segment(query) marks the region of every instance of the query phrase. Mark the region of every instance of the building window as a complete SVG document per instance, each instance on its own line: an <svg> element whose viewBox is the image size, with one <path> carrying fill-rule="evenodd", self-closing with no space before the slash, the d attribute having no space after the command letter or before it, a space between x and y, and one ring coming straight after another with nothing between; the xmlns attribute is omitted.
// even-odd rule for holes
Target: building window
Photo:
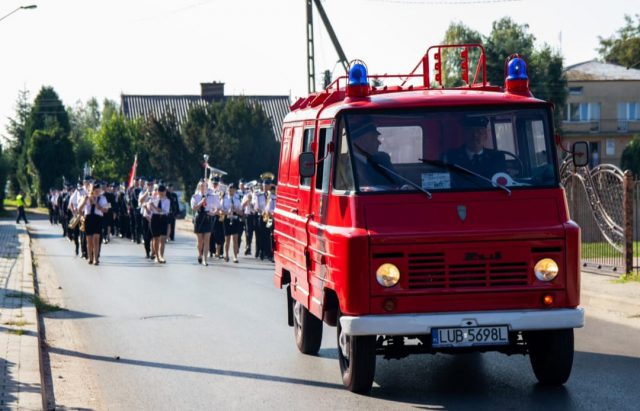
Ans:
<svg viewBox="0 0 640 411"><path fill-rule="evenodd" d="M600 103L567 103L567 116L565 120L571 122L577 122L600 121Z"/></svg>
<svg viewBox="0 0 640 411"><path fill-rule="evenodd" d="M582 95L583 91L583 87L569 87L569 95Z"/></svg>
<svg viewBox="0 0 640 411"><path fill-rule="evenodd" d="M628 121L636 121L640 120L640 102L625 102L623 103L618 103L618 131L628 131Z"/></svg>

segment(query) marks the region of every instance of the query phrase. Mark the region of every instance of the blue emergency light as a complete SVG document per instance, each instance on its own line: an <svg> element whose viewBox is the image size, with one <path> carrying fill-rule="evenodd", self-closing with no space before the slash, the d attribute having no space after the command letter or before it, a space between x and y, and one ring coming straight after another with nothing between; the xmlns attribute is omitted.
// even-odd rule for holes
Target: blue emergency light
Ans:
<svg viewBox="0 0 640 411"><path fill-rule="evenodd" d="M519 57L515 57L509 61L508 66L508 76L506 80L528 80L526 69L526 64L524 60Z"/></svg>
<svg viewBox="0 0 640 411"><path fill-rule="evenodd" d="M368 85L368 81L367 72L366 66L362 62L358 61L359 62L354 62L349 70L349 86L361 86Z"/></svg>

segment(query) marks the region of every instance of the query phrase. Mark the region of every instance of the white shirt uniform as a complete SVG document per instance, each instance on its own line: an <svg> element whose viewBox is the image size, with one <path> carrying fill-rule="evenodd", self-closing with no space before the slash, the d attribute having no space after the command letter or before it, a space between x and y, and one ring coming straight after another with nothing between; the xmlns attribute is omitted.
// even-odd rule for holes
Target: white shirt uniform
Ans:
<svg viewBox="0 0 640 411"><path fill-rule="evenodd" d="M267 202L266 193L262 191L258 191L253 194L252 203L254 209L257 213L261 214L264 210L266 206L266 200Z"/></svg>
<svg viewBox="0 0 640 411"><path fill-rule="evenodd" d="M96 205L92 213L99 216L103 216L103 212L97 207L104 208L108 207L108 202L104 196L100 194L97 199ZM89 198L87 199L82 210L84 215L86 216L91 214L92 205Z"/></svg>
<svg viewBox="0 0 640 411"><path fill-rule="evenodd" d="M170 200L166 197L162 199L159 197L155 198L151 201L151 202L154 206L158 208L158 209L151 207L149 207L151 211L152 215L158 214L159 215L168 215L170 211Z"/></svg>
<svg viewBox="0 0 640 411"><path fill-rule="evenodd" d="M249 190L247 190L247 191L242 199L242 203L243 211L245 215L251 215L255 213L255 211L252 200L253 200L254 194Z"/></svg>
<svg viewBox="0 0 640 411"><path fill-rule="evenodd" d="M86 194L86 192L83 187L82 188L74 190L74 191L70 197L69 202L69 206L68 206L71 211L75 213L78 211L78 207L82 199Z"/></svg>
<svg viewBox="0 0 640 411"><path fill-rule="evenodd" d="M204 206L204 210L209 214L213 214L219 207L219 197L213 195L212 191L207 191L204 195L197 191L192 197L190 202L192 210L202 201L203 197L207 197Z"/></svg>
<svg viewBox="0 0 640 411"><path fill-rule="evenodd" d="M224 196L222 203L222 208L224 213L229 216L235 213L237 215L242 214L242 206L240 196L236 193L233 197L228 194Z"/></svg>

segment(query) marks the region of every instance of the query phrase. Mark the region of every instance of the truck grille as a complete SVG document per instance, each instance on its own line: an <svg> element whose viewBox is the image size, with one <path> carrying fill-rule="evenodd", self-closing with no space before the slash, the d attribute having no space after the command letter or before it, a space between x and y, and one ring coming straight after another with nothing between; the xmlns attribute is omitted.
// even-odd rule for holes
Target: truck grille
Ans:
<svg viewBox="0 0 640 411"><path fill-rule="evenodd" d="M528 264L524 262L497 262L493 261L462 263L457 264L447 263L445 253L409 253L408 258L408 289L438 289L461 288L519 286L528 284Z"/></svg>

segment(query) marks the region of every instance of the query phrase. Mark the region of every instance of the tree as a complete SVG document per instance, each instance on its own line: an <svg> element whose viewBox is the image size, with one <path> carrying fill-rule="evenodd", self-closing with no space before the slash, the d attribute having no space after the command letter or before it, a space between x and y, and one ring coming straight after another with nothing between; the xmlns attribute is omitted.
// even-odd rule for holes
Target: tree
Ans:
<svg viewBox="0 0 640 411"><path fill-rule="evenodd" d="M63 134L68 135L70 131L70 125L69 116L67 111L59 97L53 88L48 86L43 86L36 97L33 104L27 127L27 136L29 136L37 130L43 130L58 127Z"/></svg>
<svg viewBox="0 0 640 411"><path fill-rule="evenodd" d="M43 86L34 100L26 125L26 139L27 160L26 167L27 173L33 180L30 182L32 197L43 203L45 192L54 185L61 186L63 176L71 175L75 168L75 160L72 143L69 139L70 125L68 112L52 87ZM22 163L17 165L22 168Z"/></svg>
<svg viewBox="0 0 640 411"><path fill-rule="evenodd" d="M91 133L90 139L95 151L91 162L92 164L93 173L103 179L111 181L123 181L127 178L136 153L136 147L141 138L141 134L138 122L127 119L123 114L112 113L110 118L103 118L99 130Z"/></svg>
<svg viewBox="0 0 640 411"><path fill-rule="evenodd" d="M0 147L0 211L4 211L4 205L5 189L9 168L7 157L3 149L1 144Z"/></svg>
<svg viewBox="0 0 640 411"><path fill-rule="evenodd" d="M224 169L229 172L229 181L243 177L251 179L256 178L263 172L270 171L277 175L277 171L279 151L279 143L274 140L270 118L265 113L260 105L251 103L243 98L236 98L229 101L224 105L218 119L216 130L218 139L216 142L220 147L221 166L228 168Z"/></svg>
<svg viewBox="0 0 640 411"><path fill-rule="evenodd" d="M152 115L145 120L141 127L141 148L139 160L142 164L139 165L141 172L151 173L157 178L161 178L166 181L179 179L181 175L181 168L185 166L183 160L183 155L184 147L177 120L174 113L170 111L157 118Z"/></svg>
<svg viewBox="0 0 640 411"><path fill-rule="evenodd" d="M452 53L452 49L444 49L442 58L443 64L443 85L446 87L455 87L463 85L460 69L461 59L459 53L459 49ZM460 22L452 22L445 33L443 44L482 44L483 40L482 35L478 32L469 28ZM468 55L470 79L471 83L476 70L480 52L474 49ZM478 80L481 80L480 74Z"/></svg>
<svg viewBox="0 0 640 411"><path fill-rule="evenodd" d="M508 17L505 17L492 23L492 30L489 36L485 38L485 45L487 61L487 76L490 83L494 85L504 86L504 64L506 59L513 53L517 53L525 57L525 60L530 60L534 52L534 44L535 38L532 34L528 33L528 24L518 25Z"/></svg>
<svg viewBox="0 0 640 411"><path fill-rule="evenodd" d="M634 22L632 16L626 14L624 17L626 24L613 35L607 38L599 37L600 46L598 49L599 54L606 62L614 64L622 65L628 68L640 66L640 14L635 14L636 22Z"/></svg>
<svg viewBox="0 0 640 411"><path fill-rule="evenodd" d="M633 140L625 148L622 153L621 160L621 166L620 164L622 170L631 170L636 178L640 177L640 136L635 136Z"/></svg>
<svg viewBox="0 0 640 411"><path fill-rule="evenodd" d="M532 34L528 33L528 25L518 25L508 17L493 22L491 33L486 37L460 23L452 23L445 34L444 43L449 44L476 43L484 44L486 56L487 74L487 79L490 84L504 86L505 69L504 65L507 58L512 54L517 53L521 55L527 63L527 69L532 94L536 97L553 103L555 108L555 122L556 128L560 127L567 96L567 82L563 70L563 58L559 52L544 44L538 49L534 46L535 38ZM444 77L443 82L446 87L453 87L463 85L460 76L460 56L456 53L443 53L444 67ZM478 52L471 52L469 58L469 63L473 65L478 59ZM471 66L469 71L471 82L476 69L475 65Z"/></svg>
<svg viewBox="0 0 640 411"><path fill-rule="evenodd" d="M28 155L33 173L34 182L33 187L39 203L44 203L44 194L52 187L60 187L62 184L62 177L70 175L73 167L73 156L72 145L66 133L61 128L55 127L43 129L38 129L32 134L28 151Z"/></svg>
<svg viewBox="0 0 640 411"><path fill-rule="evenodd" d="M9 189L11 194L16 195L21 189L29 193L29 179L26 170L27 159L26 158L26 131L27 123L31 110L31 105L29 101L29 91L20 89L16 102L14 118L8 118L9 122L6 127L8 144L5 154L5 159L8 163L8 167Z"/></svg>

